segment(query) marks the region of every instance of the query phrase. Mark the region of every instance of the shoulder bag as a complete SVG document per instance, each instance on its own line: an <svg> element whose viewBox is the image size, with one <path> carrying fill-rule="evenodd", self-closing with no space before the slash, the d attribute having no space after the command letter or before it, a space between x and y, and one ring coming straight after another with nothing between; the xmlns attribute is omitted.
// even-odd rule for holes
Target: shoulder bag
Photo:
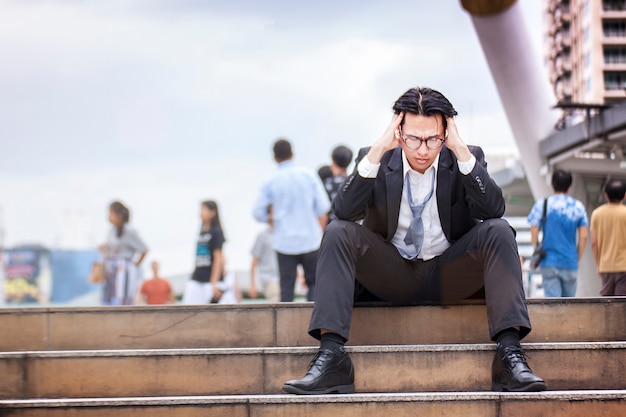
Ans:
<svg viewBox="0 0 626 417"><path fill-rule="evenodd" d="M543 233L541 241L536 245L530 261L530 266L533 271L539 268L541 262L546 255L546 251L542 248L543 235L545 235L545 225L547 209L547 204L548 198L546 197L544 201L543 208L543 212L539 229L540 232L543 228Z"/></svg>

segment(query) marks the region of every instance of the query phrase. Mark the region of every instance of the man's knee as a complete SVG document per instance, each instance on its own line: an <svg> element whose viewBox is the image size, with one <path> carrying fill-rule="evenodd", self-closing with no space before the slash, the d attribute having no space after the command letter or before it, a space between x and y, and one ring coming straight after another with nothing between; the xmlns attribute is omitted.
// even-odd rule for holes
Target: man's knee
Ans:
<svg viewBox="0 0 626 417"><path fill-rule="evenodd" d="M504 231L514 233L514 230L507 221L501 218L495 218L491 219L487 219L482 222L484 225L492 229L494 229L500 231Z"/></svg>
<svg viewBox="0 0 626 417"><path fill-rule="evenodd" d="M487 235L496 237L500 239L515 239L515 231L506 220L499 218L494 219L488 219L483 221L480 226Z"/></svg>
<svg viewBox="0 0 626 417"><path fill-rule="evenodd" d="M337 219L330 222L327 226L323 237L322 244L327 244L339 241L344 241L349 235L353 233L353 229L359 226L355 223L350 221L341 220Z"/></svg>

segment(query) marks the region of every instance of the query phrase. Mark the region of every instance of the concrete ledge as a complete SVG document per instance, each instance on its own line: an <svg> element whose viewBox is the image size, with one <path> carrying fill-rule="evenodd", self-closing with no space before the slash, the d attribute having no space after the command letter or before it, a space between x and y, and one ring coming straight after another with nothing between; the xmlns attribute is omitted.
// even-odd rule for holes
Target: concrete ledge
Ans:
<svg viewBox="0 0 626 417"><path fill-rule="evenodd" d="M0 351L31 350L181 348L206 348L260 346L312 346L318 343L306 333L312 309L312 303L279 303L275 304L258 304L154 307L52 308L0 309L0 333L11 336L0 339ZM392 306L388 304L364 305L355 307L349 344L356 345L378 344L479 343L489 342L486 320L486 308L481 301L442 306ZM525 341L532 342L600 341L626 340L626 297L599 298L535 299L528 301L533 331Z"/></svg>
<svg viewBox="0 0 626 417"><path fill-rule="evenodd" d="M194 349L170 350L86 351L16 352L0 354L0 367L3 377L0 381L0 398L118 397L137 396L278 394L284 381L302 376L317 349L311 347L289 348ZM439 345L361 346L348 348L355 367L355 384L358 392L428 392L489 391L491 387L491 364L495 348L493 344L469 344L465 345ZM623 365L626 361L626 342L525 344L531 367L548 382L548 387L553 390L585 389L591 387L599 389L626 389L626 381L622 376Z"/></svg>
<svg viewBox="0 0 626 417"><path fill-rule="evenodd" d="M238 417L279 416L308 416L334 417L338 415L352 417L362 416L365 411L369 417L396 415L413 415L417 412L420 416L461 415L468 417L513 417L547 415L553 417L622 416L626 410L626 391L593 391L576 391L533 393L482 393L478 392L456 393L419 393L298 396L277 395L225 396L196 396L106 399L102 398L79 399L0 401L0 409L16 417L78 415L91 417L108 415L143 416L157 416L174 415L183 417L192 416L221 416L226 415Z"/></svg>
<svg viewBox="0 0 626 417"><path fill-rule="evenodd" d="M19 408L48 407L66 407L70 405L78 407L103 406L116 406L175 405L246 404L293 404L316 403L395 402L454 401L465 401L472 400L487 401L538 400L553 399L564 401L626 399L626 390L586 390L582 391L549 391L534 393L459 392L449 393L368 393L321 395L307 396L282 394L278 395L235 395L213 396L180 396L146 397L94 398L68 399L0 400L0 409L8 406Z"/></svg>

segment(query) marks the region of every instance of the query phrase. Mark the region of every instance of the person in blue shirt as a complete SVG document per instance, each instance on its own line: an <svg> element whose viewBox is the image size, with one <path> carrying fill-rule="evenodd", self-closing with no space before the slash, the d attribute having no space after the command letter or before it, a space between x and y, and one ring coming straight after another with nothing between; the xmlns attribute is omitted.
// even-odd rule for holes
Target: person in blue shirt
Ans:
<svg viewBox="0 0 626 417"><path fill-rule="evenodd" d="M567 194L572 184L572 174L563 170L556 170L552 176L552 186L555 194L548 197L546 219L543 228L542 248L546 251L546 255L540 264L540 271L542 276L544 293L545 297L574 297L576 293L579 261L582 257L588 236L588 220L584 204ZM544 198L536 201L529 214L527 219L531 226L531 243L537 246L544 204Z"/></svg>
<svg viewBox="0 0 626 417"><path fill-rule="evenodd" d="M315 279L318 255L323 229L327 223L327 214L330 208L330 202L319 177L312 171L294 164L291 143L285 139L278 139L273 146L274 159L278 166L278 170L263 183L253 209L253 217L260 222L268 222L268 207L272 205L274 220L274 248L277 253L281 292L281 302L293 301L298 265L302 266L307 287L307 300L314 301Z"/></svg>

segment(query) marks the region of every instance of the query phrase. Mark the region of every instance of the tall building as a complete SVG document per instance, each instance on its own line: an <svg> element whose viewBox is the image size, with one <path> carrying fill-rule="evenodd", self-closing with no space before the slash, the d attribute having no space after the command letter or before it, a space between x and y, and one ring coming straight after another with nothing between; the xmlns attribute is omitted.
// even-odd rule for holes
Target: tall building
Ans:
<svg viewBox="0 0 626 417"><path fill-rule="evenodd" d="M626 99L626 0L545 0L546 10L546 59L551 83L558 101L562 103L578 103L611 105Z"/></svg>

